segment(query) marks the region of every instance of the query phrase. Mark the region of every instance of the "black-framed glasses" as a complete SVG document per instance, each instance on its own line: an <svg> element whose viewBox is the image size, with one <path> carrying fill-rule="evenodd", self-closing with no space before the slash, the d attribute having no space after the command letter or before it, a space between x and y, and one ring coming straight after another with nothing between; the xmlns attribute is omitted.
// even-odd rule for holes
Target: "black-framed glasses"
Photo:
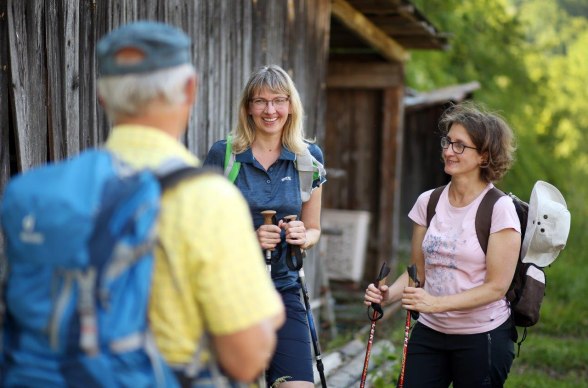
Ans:
<svg viewBox="0 0 588 388"><path fill-rule="evenodd" d="M464 149L468 148L476 150L478 149L475 147L468 146L460 142L456 141L454 142L450 141L448 137L442 137L440 142L442 149L446 149L451 145L453 152L457 154L461 154L466 150Z"/></svg>
<svg viewBox="0 0 588 388"><path fill-rule="evenodd" d="M289 97L276 97L275 99L269 100L262 98L254 98L250 100L250 101L256 109L263 109L267 108L268 104L271 102L275 109L276 108L281 108L286 106L287 105L289 101Z"/></svg>

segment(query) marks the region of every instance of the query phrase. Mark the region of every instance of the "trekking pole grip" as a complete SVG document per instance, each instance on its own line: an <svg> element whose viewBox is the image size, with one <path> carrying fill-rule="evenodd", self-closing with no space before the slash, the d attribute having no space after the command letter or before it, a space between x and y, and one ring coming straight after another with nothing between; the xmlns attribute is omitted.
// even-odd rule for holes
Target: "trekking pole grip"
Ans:
<svg viewBox="0 0 588 388"><path fill-rule="evenodd" d="M271 210L265 210L260 213L263 215L264 219L264 225L272 225L273 223L273 217L275 216L276 212L277 211ZM265 261L269 272L271 272L271 249L267 249L265 252Z"/></svg>
<svg viewBox="0 0 588 388"><path fill-rule="evenodd" d="M303 265L303 259L305 254L301 246L297 245L288 244L286 259L286 263L289 269L300 272L301 276L304 276ZM288 215L283 218L284 222L288 223L297 219L297 215Z"/></svg>

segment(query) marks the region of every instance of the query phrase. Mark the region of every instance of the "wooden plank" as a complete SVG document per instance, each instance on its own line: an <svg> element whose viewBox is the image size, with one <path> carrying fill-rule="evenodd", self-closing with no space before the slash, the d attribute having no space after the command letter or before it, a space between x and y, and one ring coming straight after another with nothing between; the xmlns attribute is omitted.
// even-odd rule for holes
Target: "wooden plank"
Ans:
<svg viewBox="0 0 588 388"><path fill-rule="evenodd" d="M299 41L289 44L291 50L298 50L291 54L295 63L295 69L304 70L304 74L298 74L296 80L297 84L304 92L303 102L307 118L305 132L308 137L317 139L320 145L324 137L325 116L326 106L326 85L324 81L327 73L330 18L330 0L325 0L311 2L298 2L305 7L299 6L296 11L296 23L295 31L305 31L305 42ZM290 39L296 41L297 32ZM305 55L300 55L301 51Z"/></svg>
<svg viewBox="0 0 588 388"><path fill-rule="evenodd" d="M377 12L381 10L389 11L391 10L395 10L402 5L405 0L349 0L350 3L357 8L365 12L367 9L371 12Z"/></svg>
<svg viewBox="0 0 588 388"><path fill-rule="evenodd" d="M403 134L403 101L404 91L403 87L397 87L384 90L382 130L380 177L379 212L380 216L378 228L378 263L373 263L372 273L376 273L378 264L386 260L393 268L396 264L395 252L393 248L397 246L399 233L400 202L402 162Z"/></svg>
<svg viewBox="0 0 588 388"><path fill-rule="evenodd" d="M342 23L348 27L352 31L359 36L380 53L385 58L392 62L405 62L410 58L409 53L399 44L386 34L360 12L355 9L346 0L332 0L331 6L333 15Z"/></svg>
<svg viewBox="0 0 588 388"><path fill-rule="evenodd" d="M7 1L0 1L0 196L4 189L5 185L10 176L10 137L9 133L10 129L9 125L11 113L9 95L9 67L8 34L7 5ZM2 252L2 238L0 232L0 252Z"/></svg>
<svg viewBox="0 0 588 388"><path fill-rule="evenodd" d="M206 103L205 99L208 81L204 64L206 56L206 30L207 32L205 9L206 1L199 1L194 3L190 10L193 20L198 21L194 23L188 23L185 30L192 40L192 59L198 75L198 81L197 100L188 125L188 130L186 134L186 145L192 152L200 156L205 154L200 154L198 149L199 139L199 134L202 132L206 133L204 119L206 116Z"/></svg>
<svg viewBox="0 0 588 388"><path fill-rule="evenodd" d="M350 184L350 174L348 162L352 147L352 138L348 132L354 130L352 120L353 110L348 107L352 105L354 93L350 90L337 90L329 89L327 93L327 110L325 140L323 150L326 162L328 181L323 190L323 208L348 209L349 196L355 184Z"/></svg>
<svg viewBox="0 0 588 388"><path fill-rule="evenodd" d="M79 146L81 150L97 144L104 139L105 129L102 136L99 136L99 131L100 125L98 116L103 117L104 113L99 106L97 99L96 79L98 75L95 58L95 46L98 39L96 2L92 0L83 0L80 4L79 12L80 18L83 22L79 24L79 74L82 74L79 78L80 85L79 92L79 124L80 128L79 137ZM106 124L103 119L101 123Z"/></svg>
<svg viewBox="0 0 588 388"><path fill-rule="evenodd" d="M379 203L379 190L378 192L380 170L379 162L381 157L379 147L381 135L382 109L382 94L380 90L359 89L355 91L355 101L346 108L353 112L354 120L350 130L353 135L352 143L354 148L352 155L351 166L353 170L349 181L352 182L353 194L349 203L349 209L368 210L371 214L369 233L371 237L368 241L366 258L363 279L374 279L375 275L372 269L378 264L379 250L378 240L374 236L379 236L380 219L386 216L380 212Z"/></svg>
<svg viewBox="0 0 588 388"><path fill-rule="evenodd" d="M13 0L8 2L8 23L11 77L15 116L14 126L15 130L17 164L20 172L47 161L47 93L45 81L46 76L46 59L44 49L44 11L42 2Z"/></svg>
<svg viewBox="0 0 588 388"><path fill-rule="evenodd" d="M64 97L65 92L62 87L64 74L62 60L64 56L63 37L60 31L62 26L62 22L61 18L63 11L60 0L48 0L47 13L47 22L45 25L45 44L47 47L48 85L48 100L47 107L49 111L48 136L49 159L61 159L67 152L65 144L65 134L61 131L66 125L63 113Z"/></svg>
<svg viewBox="0 0 588 388"><path fill-rule="evenodd" d="M378 191L373 189L378 185L378 159L379 153L377 152L380 134L381 112L381 92L372 90L355 90L354 95L354 101L346 107L352 112L353 120L350 130L351 142L353 149L349 166L352 170L352 174L350 182L354 182L352 200L348 203L349 209L360 210L368 210L372 214L371 231L370 235L374 237L379 216L377 204L378 200Z"/></svg>
<svg viewBox="0 0 588 388"><path fill-rule="evenodd" d="M46 7L47 17L45 40L47 48L48 96L49 124L48 128L49 134L48 138L49 156L50 160L58 160L78 153L80 145L79 104L79 16L76 0L49 0Z"/></svg>
<svg viewBox="0 0 588 388"><path fill-rule="evenodd" d="M398 63L361 62L330 62L328 66L327 85L330 88L357 88L368 89L372 88L381 89L399 86L403 84L402 66Z"/></svg>
<svg viewBox="0 0 588 388"><path fill-rule="evenodd" d="M62 44L65 44L64 63L63 72L65 77L63 87L64 91L63 96L64 101L62 109L65 120L65 125L63 129L65 132L65 140L66 152L64 157L68 157L80 152L80 127L79 114L80 102L79 98L80 94L79 51L79 24L80 20L79 15L78 0L62 0L64 9L63 15L65 19Z"/></svg>

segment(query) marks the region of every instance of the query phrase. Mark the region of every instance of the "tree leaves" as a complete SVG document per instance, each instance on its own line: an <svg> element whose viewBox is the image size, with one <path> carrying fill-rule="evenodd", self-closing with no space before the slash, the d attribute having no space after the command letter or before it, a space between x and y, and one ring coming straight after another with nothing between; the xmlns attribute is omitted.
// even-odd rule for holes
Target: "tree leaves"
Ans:
<svg viewBox="0 0 588 388"><path fill-rule="evenodd" d="M462 2L455 0L413 0L415 4L438 29L452 34L450 49L444 52L414 52L406 70L408 85L418 90L430 90L452 84L479 81L481 88L474 97L504 116L514 129L518 139L517 163L502 183L514 192L529 193L534 182L540 179L549 181L559 187L566 197L577 203L588 196L588 185L578 185L577 182L587 182L588 173L588 4L579 0L488 0ZM588 216L588 209L583 205L577 212Z"/></svg>

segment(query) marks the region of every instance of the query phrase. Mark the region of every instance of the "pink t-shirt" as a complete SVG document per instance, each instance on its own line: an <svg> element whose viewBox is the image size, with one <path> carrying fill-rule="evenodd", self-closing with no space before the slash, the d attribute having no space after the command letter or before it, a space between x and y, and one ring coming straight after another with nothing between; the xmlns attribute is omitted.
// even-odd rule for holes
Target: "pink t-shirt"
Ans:
<svg viewBox="0 0 588 388"><path fill-rule="evenodd" d="M457 208L450 204L448 198L448 186L443 190L436 208L436 212L426 233L422 246L425 262L425 290L432 295L439 296L456 294L483 284L486 274L486 266L485 255L477 239L475 228L475 216L480 203L486 192L495 186L490 183L474 201L465 207ZM509 318L510 311L505 298L498 301L466 311L453 311L431 314L420 314L419 322L437 331L448 334L472 334L486 332L499 326ZM509 228L515 229L520 234L520 223L511 197L503 196L495 203L492 215L490 234ZM420 195L408 216L417 224L426 226L427 206L432 190Z"/></svg>

